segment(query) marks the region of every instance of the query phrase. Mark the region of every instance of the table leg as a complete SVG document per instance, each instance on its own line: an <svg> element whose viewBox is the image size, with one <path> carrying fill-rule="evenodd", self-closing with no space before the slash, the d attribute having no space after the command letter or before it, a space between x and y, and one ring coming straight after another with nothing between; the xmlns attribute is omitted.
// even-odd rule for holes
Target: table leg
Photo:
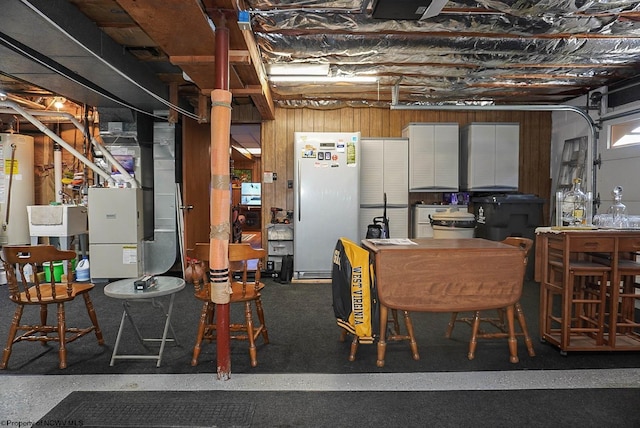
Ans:
<svg viewBox="0 0 640 428"><path fill-rule="evenodd" d="M614 350L616 346L618 314L619 308L619 299L621 278L619 274L618 266L619 262L619 254L616 240L616 246L611 263L612 269L610 283L610 287L611 293L609 305L609 326L608 345ZM601 311L604 311L606 297L602 296L603 301L601 304Z"/></svg>
<svg viewBox="0 0 640 428"><path fill-rule="evenodd" d="M123 316L128 319L138 338L141 344L144 344L145 339L143 337L136 325L131 314L128 309L129 307L129 303L130 302L127 301L123 302L124 311L124 315Z"/></svg>
<svg viewBox="0 0 640 428"><path fill-rule="evenodd" d="M572 298L574 291L574 277L570 272L569 261L568 256L564 256L563 265L562 294L561 326L560 345L560 351L566 353L570 343L570 331L572 323Z"/></svg>
<svg viewBox="0 0 640 428"><path fill-rule="evenodd" d="M162 357L164 349L167 339L167 334L170 327L173 333L174 341L177 343L176 335L170 322L174 301L175 293L171 294L169 307L167 311L165 312L166 318L165 324L162 337L158 356L157 367L160 367Z"/></svg>
<svg viewBox="0 0 640 428"><path fill-rule="evenodd" d="M376 363L377 367L384 367L385 360L386 344L386 328L387 324L388 310L386 306L380 303L380 337L377 346L377 361Z"/></svg>
<svg viewBox="0 0 640 428"><path fill-rule="evenodd" d="M509 305L506 309L509 334L508 343L510 354L510 363L518 363L519 359L517 353L517 341L515 333L514 310L514 305Z"/></svg>
<svg viewBox="0 0 640 428"><path fill-rule="evenodd" d="M408 311L403 311L405 322L410 342L410 347L413 360L419 360L420 358L418 351L417 343L415 339L413 326Z"/></svg>
<svg viewBox="0 0 640 428"><path fill-rule="evenodd" d="M164 341L172 341L178 345L179 345L176 334L172 325L170 322L170 318L172 313L172 309L174 300L174 295L171 295L169 310L165 310L164 307L160 301L152 298L152 303L154 307L159 308L168 319L169 319L168 324L170 330L173 338L168 338Z"/></svg>
<svg viewBox="0 0 640 428"><path fill-rule="evenodd" d="M129 301L122 302L124 309L117 335L110 363L113 367L115 359L157 359L157 367L160 367L161 362L166 342L171 341L178 344L177 337L171 323L171 316L174 302L175 294L171 294L169 306L166 311L161 302L155 299L147 300L138 300L138 302L151 302L153 307L161 310L166 318L163 331L162 338L144 338L135 323L129 311ZM160 342L160 346L158 354L154 355L116 355L120 342L125 322L125 318L129 320L139 340L143 345L147 342ZM168 331L171 330L173 337L168 339Z"/></svg>
<svg viewBox="0 0 640 428"><path fill-rule="evenodd" d="M116 356L120 341L122 333L125 320L126 316L127 317L126 307L125 305L125 309L123 312L116 339L110 362L110 366L114 366L114 361Z"/></svg>

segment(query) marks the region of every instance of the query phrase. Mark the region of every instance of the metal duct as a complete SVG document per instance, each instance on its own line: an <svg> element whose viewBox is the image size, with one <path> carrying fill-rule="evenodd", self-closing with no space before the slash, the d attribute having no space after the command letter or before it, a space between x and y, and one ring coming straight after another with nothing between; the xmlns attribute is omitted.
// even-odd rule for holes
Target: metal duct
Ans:
<svg viewBox="0 0 640 428"><path fill-rule="evenodd" d="M127 167L143 193L143 222L144 226L143 239L149 239L153 238L154 220L154 194L153 130L154 124L153 120L150 116L133 112L128 109L112 109L98 108L98 114L100 121L100 136L106 149L120 164L129 163ZM129 183L126 187L137 187L127 178L127 174L121 174L121 178L112 174L116 182ZM105 153L96 153L96 156L104 156L109 160Z"/></svg>
<svg viewBox="0 0 640 428"><path fill-rule="evenodd" d="M153 189L154 223L153 238L144 242L143 265L145 274L161 274L167 272L174 264L178 255L177 246L176 190L175 179L176 154L175 147L175 125L167 123L154 123L153 154L154 182Z"/></svg>

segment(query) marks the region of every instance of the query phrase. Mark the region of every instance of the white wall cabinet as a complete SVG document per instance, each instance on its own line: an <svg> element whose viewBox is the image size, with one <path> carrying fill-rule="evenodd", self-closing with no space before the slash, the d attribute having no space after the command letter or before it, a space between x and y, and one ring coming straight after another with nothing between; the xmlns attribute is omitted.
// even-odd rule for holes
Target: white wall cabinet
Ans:
<svg viewBox="0 0 640 428"><path fill-rule="evenodd" d="M403 131L403 136L409 140L409 191L418 192L455 192L459 190L459 127L457 123L410 123Z"/></svg>
<svg viewBox="0 0 640 428"><path fill-rule="evenodd" d="M390 220L390 236L394 238L407 238L409 233L408 210L408 182L409 144L407 138L362 138L361 144L360 193L359 228L361 232L361 239L365 237L368 224L372 223L374 217L382 217L384 210L384 194L387 193L387 216Z"/></svg>
<svg viewBox="0 0 640 428"><path fill-rule="evenodd" d="M460 189L467 191L513 191L518 190L519 153L519 123L473 123L461 128L460 145Z"/></svg>

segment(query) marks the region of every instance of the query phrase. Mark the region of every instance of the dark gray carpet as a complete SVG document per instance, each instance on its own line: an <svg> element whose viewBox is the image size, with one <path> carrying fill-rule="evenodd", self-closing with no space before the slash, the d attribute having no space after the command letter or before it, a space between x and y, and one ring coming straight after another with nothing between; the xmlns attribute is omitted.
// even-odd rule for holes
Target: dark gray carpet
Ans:
<svg viewBox="0 0 640 428"><path fill-rule="evenodd" d="M640 352L574 352L562 357L556 348L538 340L539 287L535 282L526 282L522 301L537 355L529 358L523 343L519 340L519 364L509 363L507 340L483 340L478 344L476 358L471 362L467 358L470 327L458 324L451 339L443 338L450 314L412 313L421 358L418 362L410 358L408 343L389 343L385 368L376 368L376 345L360 345L356 361L348 362L349 342L339 342L340 331L334 320L331 285L302 283L282 284L269 281L262 295L271 343L267 345L258 344L258 367L250 368L246 342L232 342L232 373L343 373L430 372L502 370L544 370L640 367ZM190 365L192 351L201 305L193 296L189 285L176 296L173 323L181 346L167 345L161 367L157 368L153 360L118 360L112 368L109 363L122 311L122 302L105 296L101 284L92 291L92 297L107 345L99 347L94 336L90 335L68 345L68 369L59 370L57 347L22 342L14 346L8 369L0 374L75 374L216 373L216 345L205 343L197 368ZM136 304L131 310L144 335L148 337L160 337L164 321L159 311L148 305ZM0 345L4 347L15 306L7 299L7 287L0 287ZM156 352L157 347L151 344L147 350L139 344L130 327L126 324L122 352ZM86 325L88 318L81 299L67 305L68 323ZM27 308L25 318L38 319L38 307ZM242 316L242 307L233 307L232 317Z"/></svg>
<svg viewBox="0 0 640 428"><path fill-rule="evenodd" d="M407 391L385 392L364 391L358 392L304 392L298 391L266 392L212 391L186 392L73 392L40 421L59 426L108 427L391 427L527 427L552 426L588 428L608 426L622 428L640 427L640 413L637 408L640 398L640 389L597 389L593 390L547 390L411 392Z"/></svg>

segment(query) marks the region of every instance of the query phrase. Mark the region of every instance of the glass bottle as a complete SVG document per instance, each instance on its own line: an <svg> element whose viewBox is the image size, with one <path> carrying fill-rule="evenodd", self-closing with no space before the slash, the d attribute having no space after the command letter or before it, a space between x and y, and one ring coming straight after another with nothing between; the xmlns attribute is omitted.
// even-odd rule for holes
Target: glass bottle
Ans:
<svg viewBox="0 0 640 428"><path fill-rule="evenodd" d="M573 188L566 192L564 196L562 205L563 219L563 226L577 226L586 225L587 223L586 207L588 202L587 200L587 196L581 189L581 180L577 177L574 181Z"/></svg>
<svg viewBox="0 0 640 428"><path fill-rule="evenodd" d="M34 275L33 268L31 264L26 264L23 268L24 278L26 282L30 283L34 282Z"/></svg>
<svg viewBox="0 0 640 428"><path fill-rule="evenodd" d="M621 202L623 190L622 186L616 186L612 191L613 200L614 200L613 204L609 208L607 213L611 215L612 226L616 228L622 228L627 227L627 219L626 206Z"/></svg>

